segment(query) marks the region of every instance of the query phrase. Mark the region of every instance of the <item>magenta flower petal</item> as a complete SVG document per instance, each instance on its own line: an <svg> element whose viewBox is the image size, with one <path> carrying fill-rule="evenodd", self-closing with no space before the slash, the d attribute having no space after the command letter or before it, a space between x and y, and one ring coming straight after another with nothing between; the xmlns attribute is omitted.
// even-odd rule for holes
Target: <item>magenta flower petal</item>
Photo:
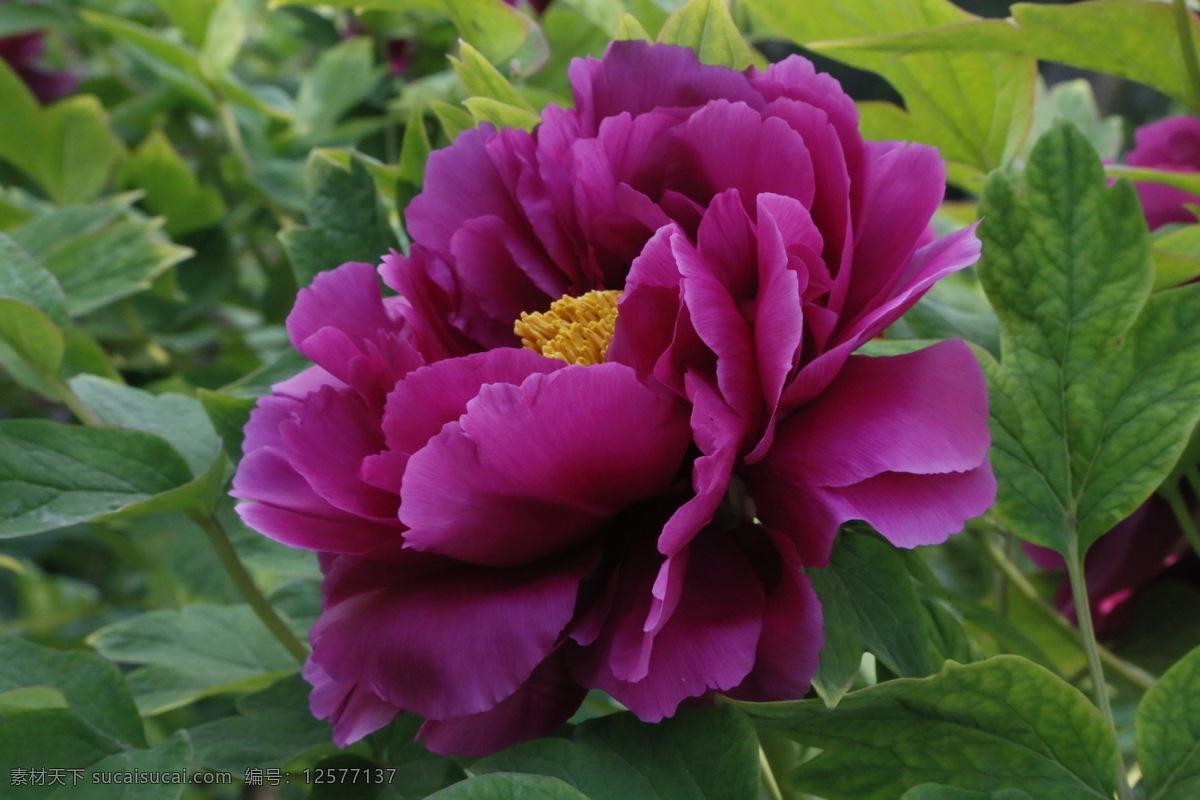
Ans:
<svg viewBox="0 0 1200 800"><path fill-rule="evenodd" d="M1134 133L1135 147L1126 157L1128 165L1154 169L1187 173L1200 172L1200 120L1190 116L1176 116L1140 127ZM1152 230L1170 223L1196 223L1196 216L1186 208L1185 204L1200 205L1200 197L1164 184L1141 182L1135 184L1149 226Z"/></svg>
<svg viewBox="0 0 1200 800"><path fill-rule="evenodd" d="M688 441L686 421L676 400L648 391L626 366L611 364L532 375L519 386L493 383L482 387L459 422L449 424L408 462L401 493L401 519L410 529L405 536L409 545L471 563L501 566L521 564L565 550L597 534L623 507L661 493L673 480Z"/></svg>
<svg viewBox="0 0 1200 800"><path fill-rule="evenodd" d="M311 659L335 682L365 687L387 704L417 712L433 720L451 719L486 711L517 692L553 649L574 610L579 581L595 561L594 555L576 553L556 561L551 569L540 567L500 570L473 568L434 556L413 555L399 563L338 560L327 574L327 605L309 637L314 647Z"/></svg>
<svg viewBox="0 0 1200 800"><path fill-rule="evenodd" d="M986 428L978 423L987 413L987 391L970 349L952 340L909 354L884 357L851 357L830 386L814 401L779 425L775 447L762 465L777 479L800 486L848 486L883 472L929 474L967 471L981 464L991 441Z"/></svg>
<svg viewBox="0 0 1200 800"><path fill-rule="evenodd" d="M381 700L368 690L355 683L346 684L331 680L325 670L310 658L305 664L302 673L304 677L313 687L310 697L310 706L314 717L331 720L333 727L333 739L338 746L344 747L357 741L390 723L403 710Z"/></svg>
<svg viewBox="0 0 1200 800"><path fill-rule="evenodd" d="M586 692L570 675L561 656L557 652L536 668L529 678L517 691L490 710L451 720L430 720L423 725L418 734L433 752L471 756L487 755L522 740L546 734L566 722L579 706Z"/></svg>

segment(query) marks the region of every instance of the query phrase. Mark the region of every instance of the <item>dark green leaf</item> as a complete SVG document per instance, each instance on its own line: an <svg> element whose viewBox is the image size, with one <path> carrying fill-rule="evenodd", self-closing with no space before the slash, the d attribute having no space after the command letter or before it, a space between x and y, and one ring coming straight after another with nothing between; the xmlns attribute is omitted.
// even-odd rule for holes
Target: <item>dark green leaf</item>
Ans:
<svg viewBox="0 0 1200 800"><path fill-rule="evenodd" d="M219 221L226 211L220 192L211 187L200 185L193 169L186 164L162 131L154 131L121 167L118 173L118 180L124 188L138 188L145 191L145 206L152 212L167 217L166 230L169 235L175 236L209 227Z"/></svg>
<svg viewBox="0 0 1200 800"><path fill-rule="evenodd" d="M97 733L130 746L145 747L142 722L119 670L111 663L89 652L64 652L48 649L12 636L0 638L0 693L31 687L52 687L62 693L67 705L76 716Z"/></svg>
<svg viewBox="0 0 1200 800"><path fill-rule="evenodd" d="M901 800L1035 800L1025 792L1015 789L1000 789L990 792L978 792L935 784L923 784L908 791L902 796Z"/></svg>
<svg viewBox="0 0 1200 800"><path fill-rule="evenodd" d="M280 768L308 750L331 742L332 736L329 723L314 718L309 708L308 695L311 687L299 675L282 679L265 690L242 697L237 701L238 715L215 720L190 729L188 733L194 747L196 762L211 769L230 771L239 774L250 768Z"/></svg>
<svg viewBox="0 0 1200 800"><path fill-rule="evenodd" d="M625 713L606 716L579 724L573 739L542 739L518 745L473 765L473 772L539 773L561 779L594 800L623 800L634 797L647 800L754 800L757 795L758 768L756 739L744 715L728 706L713 710L681 708L674 717L650 726Z"/></svg>
<svg viewBox="0 0 1200 800"><path fill-rule="evenodd" d="M1109 800L1113 794L1119 754L1105 722L1084 695L1048 671L1016 656L1002 656L965 666L950 662L938 676L920 680L900 679L849 694L832 710L818 700L764 704L742 704L758 725L783 730L800 743L824 749L821 755L799 767L792 782L801 790L832 800L894 800L911 788L930 782L984 793L1000 786L1023 791L1040 800Z"/></svg>
<svg viewBox="0 0 1200 800"><path fill-rule="evenodd" d="M557 779L544 776L499 773L473 778L446 788L429 796L428 800L590 800L587 796L574 789L569 785Z"/></svg>
<svg viewBox="0 0 1200 800"><path fill-rule="evenodd" d="M0 234L0 297L18 300L43 312L57 325L62 326L67 322L65 295L53 275L46 270L27 252L6 234Z"/></svg>
<svg viewBox="0 0 1200 800"><path fill-rule="evenodd" d="M1142 787L1148 800L1190 800L1200 795L1200 648L1197 648L1177 663L1147 692L1137 710L1135 726L1139 761L1143 774Z"/></svg>
<svg viewBox="0 0 1200 800"><path fill-rule="evenodd" d="M1200 415L1200 287L1190 286L1149 296L1153 277L1145 225L1135 192L1127 183L1108 188L1100 163L1087 140L1066 124L1048 132L1034 149L1024 176L997 172L987 182L982 203L984 254L979 273L1001 323L1001 365L987 364L993 421L992 462L999 480L998 513L1019 536L1065 553L1076 534L1080 551L1134 510L1171 471Z"/></svg>
<svg viewBox="0 0 1200 800"><path fill-rule="evenodd" d="M374 181L359 159L353 159L349 170L318 149L309 157L307 168L308 200L307 215L310 226L287 229L278 235L291 261L298 286L307 286L316 274L350 261L377 263L396 243L380 201Z"/></svg>

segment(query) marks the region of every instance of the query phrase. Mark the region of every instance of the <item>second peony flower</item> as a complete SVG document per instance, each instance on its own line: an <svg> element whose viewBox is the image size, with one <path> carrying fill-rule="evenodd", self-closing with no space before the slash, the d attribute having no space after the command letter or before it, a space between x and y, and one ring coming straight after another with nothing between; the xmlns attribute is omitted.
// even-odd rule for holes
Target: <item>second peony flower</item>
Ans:
<svg viewBox="0 0 1200 800"><path fill-rule="evenodd" d="M954 340L904 355L870 358L854 352L903 314L937 280L976 261L980 246L971 228L935 239L930 222L944 192L944 167L933 148L861 139L855 107L836 82L799 57L746 73L702 64L685 48L617 41L601 60L576 60L571 69L575 108L548 107L535 131L472 129L428 160L425 189L406 212L411 252L385 256L381 267L351 262L320 276L301 293L287 324L293 342L316 366L275 388L253 413L234 487L246 523L283 543L320 552L325 598L307 667L314 714L332 720L339 745L359 739L407 710L425 717L421 735L435 752L481 755L550 731L570 717L588 689L602 689L647 722L669 716L685 701L718 693L758 702L798 698L808 690L822 644L822 611L802 568L823 566L842 522L863 519L900 547L940 543L993 503L986 393L979 365L966 345ZM381 295L378 276L397 294Z"/></svg>

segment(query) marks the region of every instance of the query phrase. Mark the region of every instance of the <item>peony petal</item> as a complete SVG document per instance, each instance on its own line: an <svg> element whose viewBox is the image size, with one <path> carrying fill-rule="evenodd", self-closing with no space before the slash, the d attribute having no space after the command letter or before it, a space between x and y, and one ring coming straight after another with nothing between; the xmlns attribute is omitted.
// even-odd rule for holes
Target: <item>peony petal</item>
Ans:
<svg viewBox="0 0 1200 800"><path fill-rule="evenodd" d="M426 721L417 734L434 753L470 756L487 755L522 741L547 734L567 721L578 708L587 691L572 679L561 656L557 652L537 667L526 682L512 695L489 710L455 719Z"/></svg>
<svg viewBox="0 0 1200 800"><path fill-rule="evenodd" d="M398 714L402 713L402 709L385 702L357 683L340 683L331 679L322 667L310 658L304 665L303 676L313 687L310 696L310 708L316 718L329 720L333 725L333 741L340 747L345 747L390 723Z"/></svg>
<svg viewBox="0 0 1200 800"><path fill-rule="evenodd" d="M677 399L657 394L638 382L632 370L617 363L583 367L570 366L548 375L532 374L520 387L495 383L483 386L459 422L449 424L409 461L402 488L400 518L410 529L405 538L411 546L473 563L500 566L523 564L566 550L597 534L610 519L632 503L660 494L674 479L689 441L684 407Z"/></svg>
<svg viewBox="0 0 1200 800"><path fill-rule="evenodd" d="M605 660L605 643L619 644L620 639L641 638L637 613L612 619L609 637L601 639L587 657L597 660L587 684L606 691L646 722L656 722L674 713L680 702L688 698L701 696L712 690L728 690L739 684L751 670L763 625L764 590L753 567L728 533L709 530L694 540L690 547L683 596L670 621L654 639L653 651L643 677L633 681L619 680ZM638 586L623 586L621 591L645 592L645 583Z"/></svg>
<svg viewBox="0 0 1200 800"><path fill-rule="evenodd" d="M615 41L610 44L602 61L590 58L572 61L569 73L583 135L595 135L602 120L627 112L634 116L654 110L695 108L717 98L761 105L761 98L750 86L744 75L722 67L702 65L692 49L649 44L638 41Z"/></svg>
<svg viewBox="0 0 1200 800"><path fill-rule="evenodd" d="M982 514L995 502L996 484L990 465L986 464L966 472L928 475L885 473L851 486L822 489L832 505L838 508L842 521L861 518L896 546L905 547L942 543L951 535L962 530L966 521Z"/></svg>
<svg viewBox="0 0 1200 800"><path fill-rule="evenodd" d="M814 401L778 424L775 446L761 464L775 479L799 486L847 486L884 472L929 474L967 471L983 463L991 440L987 425L987 394L981 370L969 347L954 339L910 354L884 357L851 356L831 384Z"/></svg>
<svg viewBox="0 0 1200 800"><path fill-rule="evenodd" d="M356 554L367 553L391 541L399 541L403 528L398 521L389 522L365 519L351 515L329 506L327 511L278 506L264 502L237 504L236 511L247 526L279 542L294 547L321 552Z"/></svg>
<svg viewBox="0 0 1200 800"><path fill-rule="evenodd" d="M762 545L747 554L768 591L763 620L763 630L758 644L753 671L735 689L725 692L732 698L754 702L767 702L799 699L807 692L816 671L824 639L821 605L792 544L781 534L760 529L756 533L748 527L738 541L745 548L758 542Z"/></svg>
<svg viewBox="0 0 1200 800"><path fill-rule="evenodd" d="M449 719L487 711L516 692L550 653L573 613L580 581L597 560L595 554L583 552L523 569L480 569L410 551L404 561L387 563L344 557L333 563L326 578L324 611L309 634L314 647L311 658L336 682L365 686L383 702L435 719Z"/></svg>

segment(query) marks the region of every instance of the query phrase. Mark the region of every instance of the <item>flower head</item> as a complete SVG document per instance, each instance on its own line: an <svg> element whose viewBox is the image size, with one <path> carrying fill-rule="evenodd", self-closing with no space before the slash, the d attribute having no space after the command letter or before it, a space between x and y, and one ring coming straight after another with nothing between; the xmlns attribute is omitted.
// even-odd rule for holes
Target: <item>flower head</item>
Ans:
<svg viewBox="0 0 1200 800"><path fill-rule="evenodd" d="M0 38L0 59L6 62L41 103L49 103L69 93L75 86L77 81L76 76L70 73L44 69L36 63L46 49L43 34L39 31L30 31L10 36Z"/></svg>
<svg viewBox="0 0 1200 800"><path fill-rule="evenodd" d="M1200 172L1200 120L1190 116L1176 116L1140 127L1134 133L1135 147L1126 157L1128 165L1168 171L1190 173ZM1135 184L1149 226L1152 230L1173 222L1196 222L1196 216L1186 208L1185 204L1200 205L1200 197L1174 187L1159 183L1140 182Z"/></svg>
<svg viewBox="0 0 1200 800"><path fill-rule="evenodd" d="M354 741L407 709L427 718L421 733L434 751L481 754L548 731L568 718L588 688L604 689L644 720L661 720L686 700L718 692L756 701L799 697L807 690L822 642L820 607L802 567L824 565L840 523L862 518L900 546L940 542L992 503L983 376L966 345L951 341L905 355L866 358L853 352L900 316L938 278L974 262L980 245L970 229L935 240L928 223L943 194L944 168L932 148L861 140L851 99L800 57L747 73L700 65L690 49L618 41L601 60L576 60L571 69L575 109L547 108L536 131L471 129L428 161L425 189L406 212L412 252L385 257L379 273L398 296L382 298L371 265L346 263L303 290L287 323L294 344L317 364L261 401L251 420L235 488L247 523L282 542L319 551L325 576L323 613L310 634L314 648L307 670L315 714L332 719L338 743Z"/></svg>

